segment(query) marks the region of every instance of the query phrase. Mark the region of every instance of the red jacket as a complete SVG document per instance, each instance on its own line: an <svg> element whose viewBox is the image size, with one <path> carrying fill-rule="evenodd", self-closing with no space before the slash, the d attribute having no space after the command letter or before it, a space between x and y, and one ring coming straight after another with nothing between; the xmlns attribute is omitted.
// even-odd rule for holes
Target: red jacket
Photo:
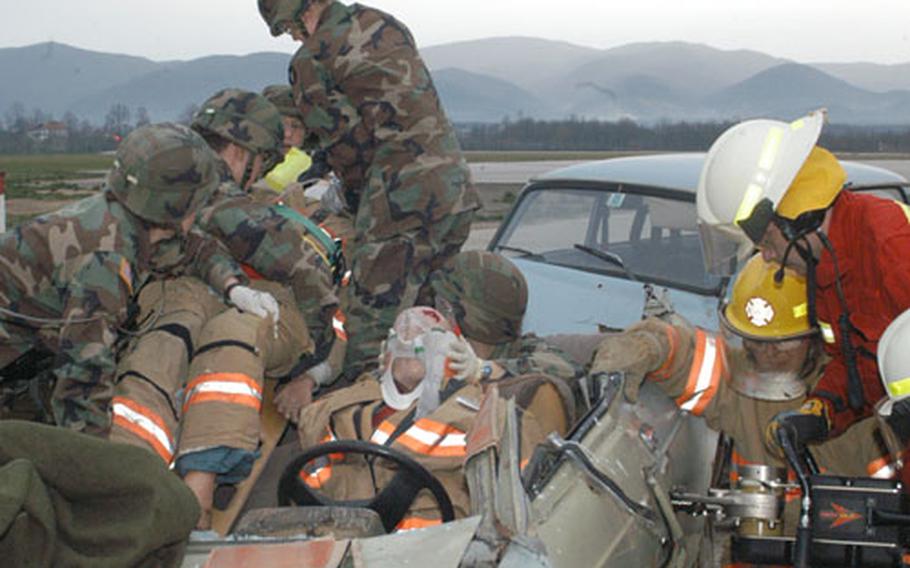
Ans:
<svg viewBox="0 0 910 568"><path fill-rule="evenodd" d="M817 267L816 298L817 314L827 353L833 358L811 395L825 400L833 425L833 434L838 435L851 424L871 413L875 403L885 395L879 375L875 357L878 341L888 324L910 306L910 208L891 200L844 191L835 202L827 235L834 249L851 322L856 330L852 335L858 369L863 385L865 404L861 410L851 410L848 404L848 381L846 362L841 347L841 334L837 321L843 310L836 291L836 275L833 256L825 249Z"/></svg>

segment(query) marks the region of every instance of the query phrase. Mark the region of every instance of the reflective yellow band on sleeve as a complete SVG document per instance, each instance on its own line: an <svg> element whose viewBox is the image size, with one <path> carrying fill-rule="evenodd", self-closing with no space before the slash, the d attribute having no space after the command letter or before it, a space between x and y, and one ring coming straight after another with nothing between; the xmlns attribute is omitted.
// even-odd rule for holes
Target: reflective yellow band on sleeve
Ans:
<svg viewBox="0 0 910 568"><path fill-rule="evenodd" d="M910 377L891 382L887 385L888 391L891 397L902 397L910 394Z"/></svg>
<svg viewBox="0 0 910 568"><path fill-rule="evenodd" d="M901 207L904 213L908 220L908 223L910 223L910 206L907 205L902 203L894 202Z"/></svg>
<svg viewBox="0 0 910 568"><path fill-rule="evenodd" d="M822 335L823 340L827 343L831 344L835 343L836 339L833 329L831 325L825 322L819 321L819 325Z"/></svg>

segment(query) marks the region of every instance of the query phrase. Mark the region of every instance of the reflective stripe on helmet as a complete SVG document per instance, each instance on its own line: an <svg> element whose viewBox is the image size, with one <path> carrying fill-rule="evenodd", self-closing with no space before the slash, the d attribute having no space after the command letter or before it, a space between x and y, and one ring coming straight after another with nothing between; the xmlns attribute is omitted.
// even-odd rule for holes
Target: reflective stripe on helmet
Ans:
<svg viewBox="0 0 910 568"><path fill-rule="evenodd" d="M173 458L174 452L174 439L163 419L155 412L149 408L123 397L114 397L112 404L113 424L126 430L148 443L163 460L169 464Z"/></svg>
<svg viewBox="0 0 910 568"><path fill-rule="evenodd" d="M184 413L192 405L209 402L217 402L250 407L258 413L261 407L262 395L261 388L257 381L241 373L210 373L198 376L187 387L186 401L183 407Z"/></svg>
<svg viewBox="0 0 910 568"><path fill-rule="evenodd" d="M676 399L677 405L684 410L689 411L696 415L701 415L717 391L723 367L723 360L717 338L706 333L700 329L696 329L696 351L686 387L682 395Z"/></svg>
<svg viewBox="0 0 910 568"><path fill-rule="evenodd" d="M893 397L901 397L910 394L910 377L894 381L892 381L887 384L888 393Z"/></svg>

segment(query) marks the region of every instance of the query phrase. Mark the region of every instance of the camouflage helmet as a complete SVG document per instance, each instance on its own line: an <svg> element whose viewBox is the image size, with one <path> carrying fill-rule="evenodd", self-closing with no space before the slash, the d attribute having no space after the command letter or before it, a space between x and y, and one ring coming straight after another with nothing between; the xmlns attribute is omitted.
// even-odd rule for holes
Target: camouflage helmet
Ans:
<svg viewBox="0 0 910 568"><path fill-rule="evenodd" d="M262 95L278 108L279 111L283 116L295 118L302 121L303 115L295 104L294 101L292 88L288 85L270 85L263 90Z"/></svg>
<svg viewBox="0 0 910 568"><path fill-rule="evenodd" d="M521 327L528 300L528 290L524 276L512 262L503 256L488 251L467 251L457 254L431 276L431 284L436 295L436 302L443 313L454 318L461 330L468 338L491 344L498 344L518 339L521 334Z"/></svg>
<svg viewBox="0 0 910 568"><path fill-rule="evenodd" d="M191 127L201 134L213 133L246 149L254 155L264 155L264 171L268 171L282 159L284 132L280 113L277 108L263 96L255 93L238 89L226 89L220 91L204 102L193 118Z"/></svg>
<svg viewBox="0 0 910 568"><path fill-rule="evenodd" d="M183 124L161 123L137 128L124 139L117 150L113 166L107 177L107 189L125 208L138 217L153 224L168 227L178 227L185 218L195 212L208 201L220 182L217 157L201 137Z"/></svg>
<svg viewBox="0 0 910 568"><path fill-rule="evenodd" d="M263 19L269 27L271 34L276 37L280 36L286 32L289 25L296 25L301 16L315 0L258 0L258 5L260 13Z"/></svg>

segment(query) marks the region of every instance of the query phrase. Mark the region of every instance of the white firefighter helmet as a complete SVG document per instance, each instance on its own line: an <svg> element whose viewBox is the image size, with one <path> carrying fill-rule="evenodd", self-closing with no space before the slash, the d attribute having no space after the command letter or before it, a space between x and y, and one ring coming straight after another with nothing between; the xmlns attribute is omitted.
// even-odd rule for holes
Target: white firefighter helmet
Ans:
<svg viewBox="0 0 910 568"><path fill-rule="evenodd" d="M736 270L736 261L743 261L749 254L754 246L738 222L750 217L758 204L765 200L769 201L771 212L776 208L817 142L825 119L825 110L821 109L790 123L775 120L761 119L745 121L731 127L716 140L709 150L702 169L696 193L697 214L707 268L714 273L730 274Z"/></svg>
<svg viewBox="0 0 910 568"><path fill-rule="evenodd" d="M878 343L877 358L880 377L883 383L888 399L880 409L880 413L886 416L890 415L892 406L897 402L910 396L910 310L906 310L889 324Z"/></svg>

